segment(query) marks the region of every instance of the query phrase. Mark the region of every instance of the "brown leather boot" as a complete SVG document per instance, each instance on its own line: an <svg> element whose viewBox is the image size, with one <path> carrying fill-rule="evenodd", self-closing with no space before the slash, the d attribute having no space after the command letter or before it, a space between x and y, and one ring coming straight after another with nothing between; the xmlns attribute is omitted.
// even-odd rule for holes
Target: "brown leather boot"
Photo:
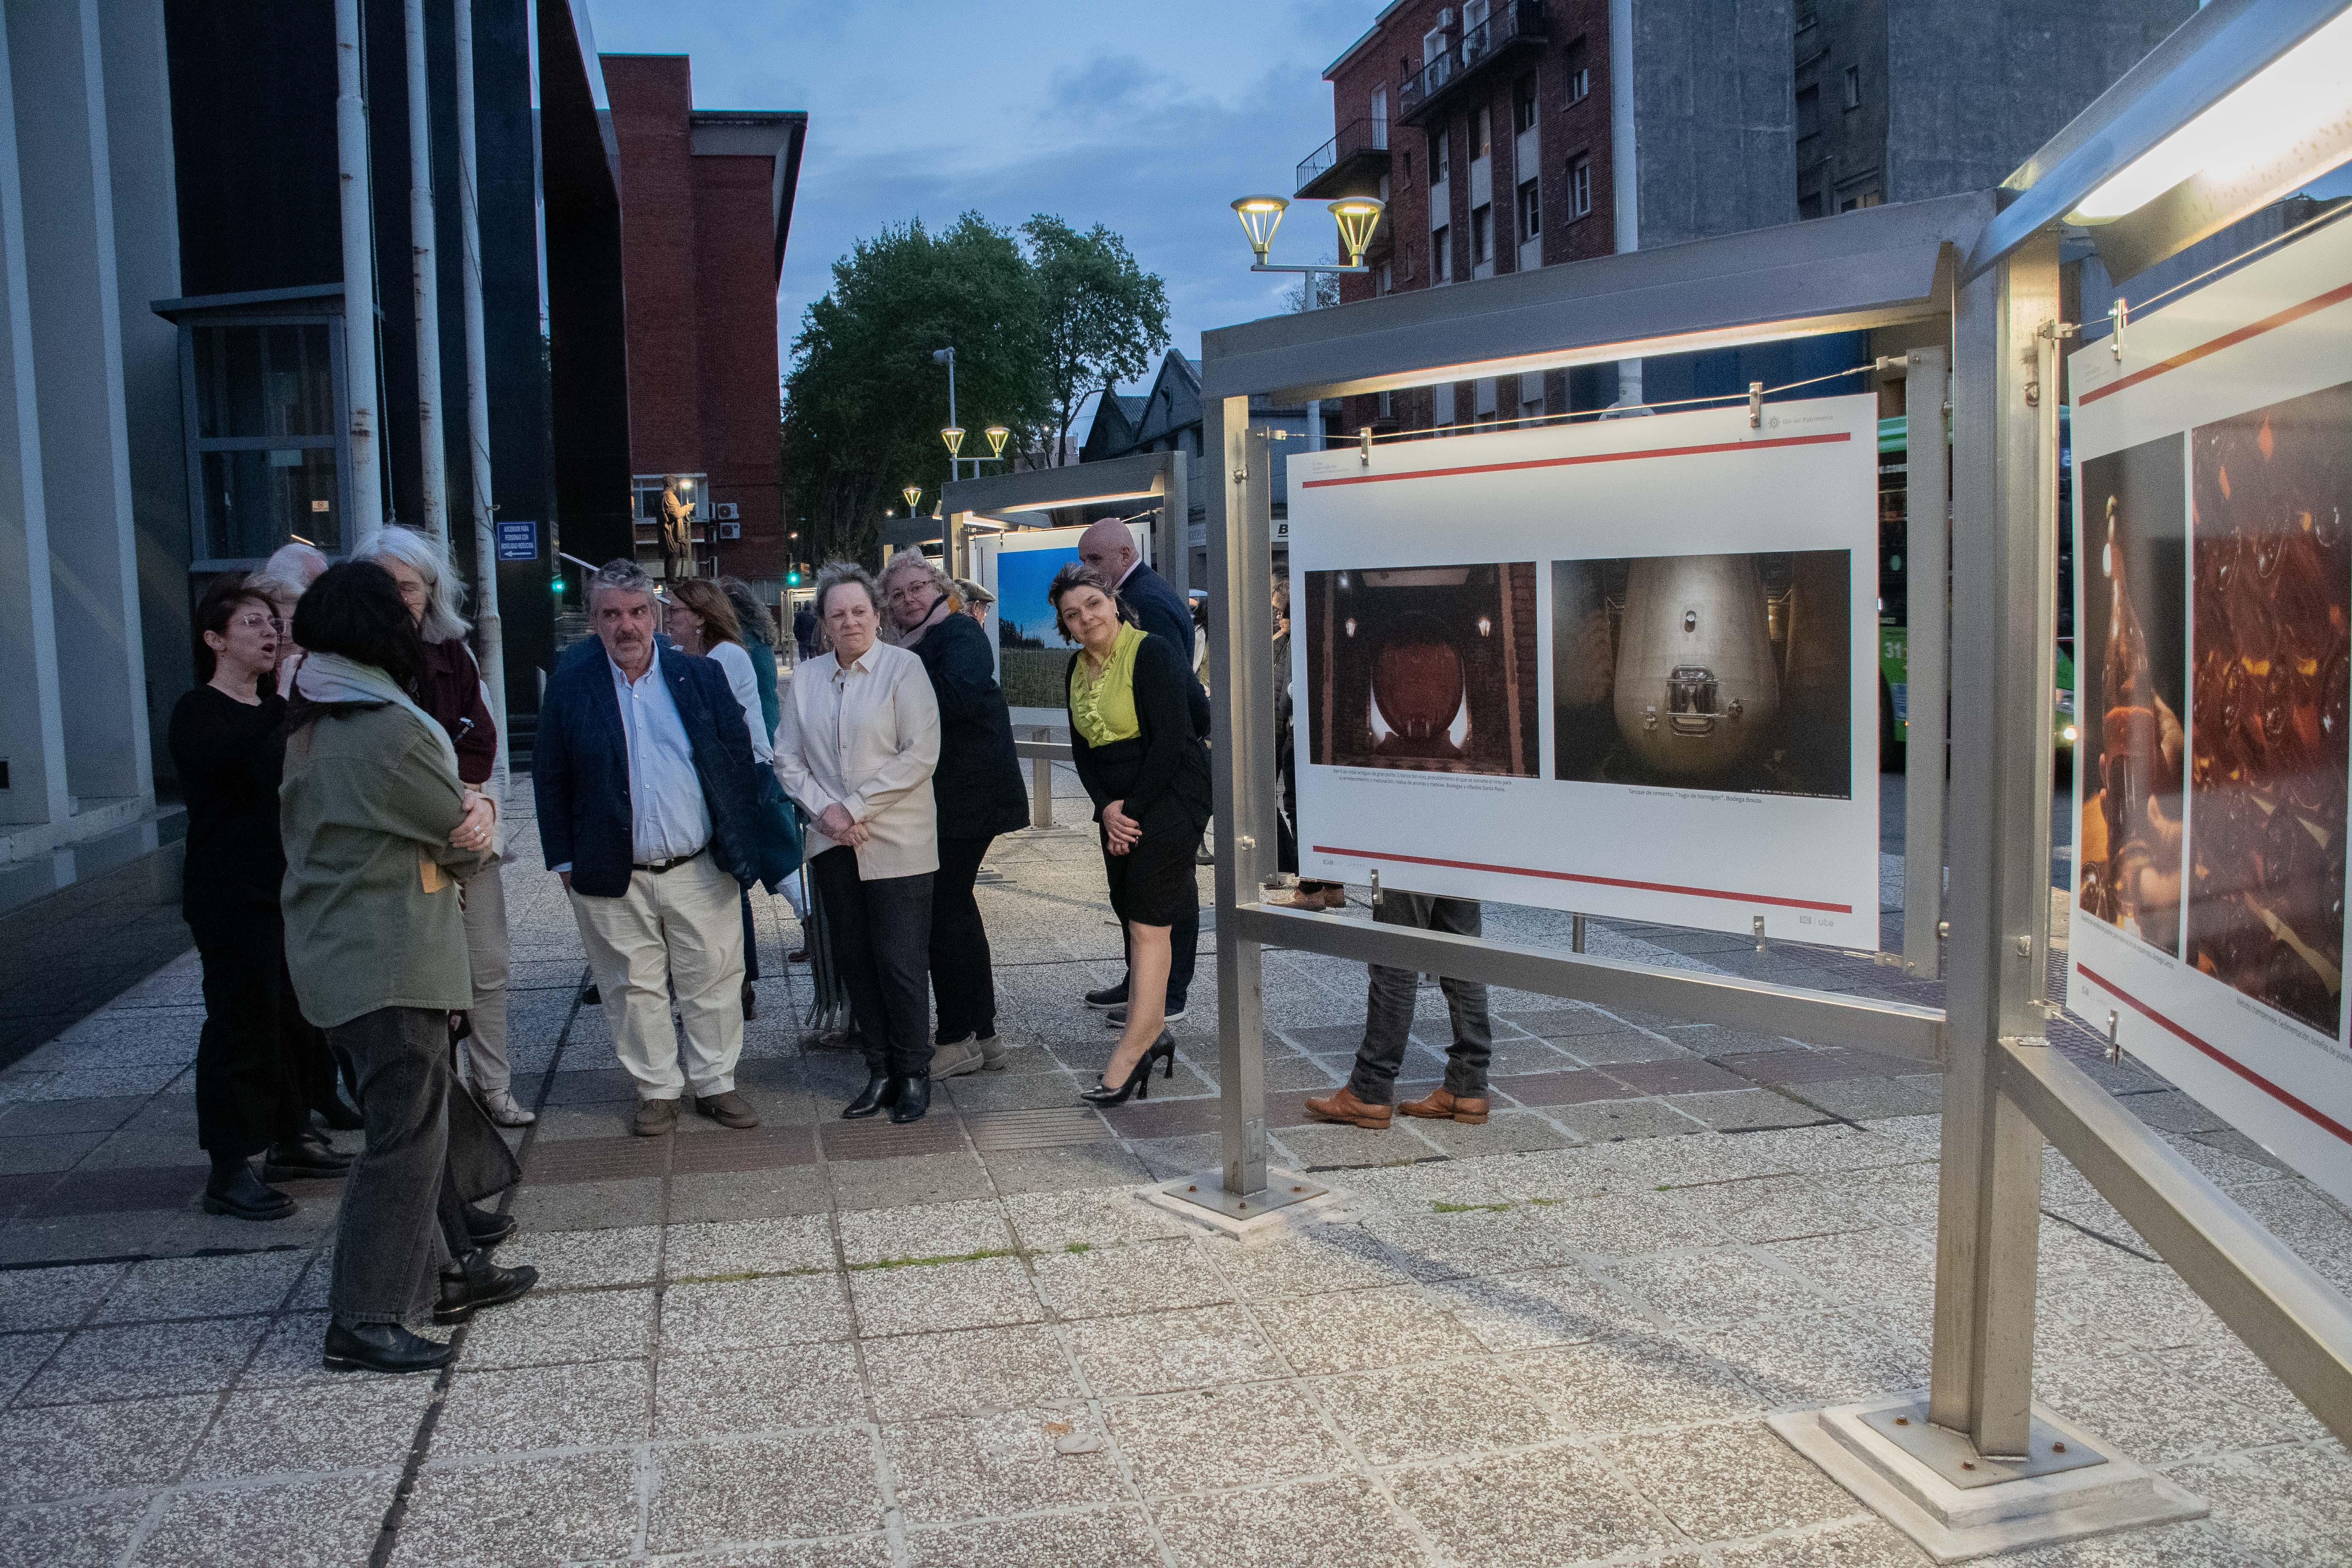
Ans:
<svg viewBox="0 0 2352 1568"><path fill-rule="evenodd" d="M1328 1096L1308 1099L1304 1105L1307 1113L1316 1120L1353 1125L1372 1130L1386 1130L1391 1126L1391 1107L1364 1101L1354 1095L1349 1088L1343 1085Z"/></svg>
<svg viewBox="0 0 2352 1568"><path fill-rule="evenodd" d="M1408 1115L1423 1119L1447 1120L1472 1125L1485 1124L1488 1120L1488 1100L1485 1097L1458 1097L1441 1086L1421 1100L1400 1102L1395 1109Z"/></svg>

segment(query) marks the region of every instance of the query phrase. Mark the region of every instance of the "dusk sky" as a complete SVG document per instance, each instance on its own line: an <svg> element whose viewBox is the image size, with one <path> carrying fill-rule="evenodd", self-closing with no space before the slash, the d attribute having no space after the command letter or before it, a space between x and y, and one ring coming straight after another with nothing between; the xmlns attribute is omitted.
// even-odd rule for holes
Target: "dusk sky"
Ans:
<svg viewBox="0 0 2352 1568"><path fill-rule="evenodd" d="M941 226L969 207L1002 226L1049 211L1082 229L1100 221L1125 237L1140 264L1167 280L1174 346L1197 355L1201 331L1275 312L1294 279L1249 273L1249 253L1228 202L1254 191L1290 194L1294 165L1332 134L1331 92L1319 73L1371 24L1379 0L1193 0L1136 10L1061 0L971 5L920 0L589 0L597 48L604 53L685 53L691 57L696 107L722 110L806 110L811 124L778 306L786 354L804 308L829 286L831 264L858 239L912 216ZM1335 244L1328 217L1310 203L1288 216L1274 259L1297 262L1328 258Z"/></svg>

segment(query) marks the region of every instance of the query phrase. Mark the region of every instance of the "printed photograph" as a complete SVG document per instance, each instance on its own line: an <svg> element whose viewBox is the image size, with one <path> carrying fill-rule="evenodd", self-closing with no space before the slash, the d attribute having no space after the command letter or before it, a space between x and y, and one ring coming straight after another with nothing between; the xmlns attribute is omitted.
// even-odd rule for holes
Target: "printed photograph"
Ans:
<svg viewBox="0 0 2352 1568"><path fill-rule="evenodd" d="M2078 763L2083 769L2083 811L2075 845L2080 861L2080 910L2176 957L2180 953L2185 747L2182 721L2186 666L2188 541L2182 437L2169 436L2080 464L2083 523L2075 568L2084 591L2076 625Z"/></svg>
<svg viewBox="0 0 2352 1568"><path fill-rule="evenodd" d="M997 625L1001 683L1009 707L1060 710L1066 705L1068 657L1075 645L1066 640L1056 625L1046 592L1058 571L1079 559L1074 543L1066 547L1000 552L996 558Z"/></svg>
<svg viewBox="0 0 2352 1568"><path fill-rule="evenodd" d="M1854 724L1852 699L1851 552L1812 551L1554 561L1551 564L1555 778L1565 781L1851 798Z"/></svg>
<svg viewBox="0 0 2352 1568"><path fill-rule="evenodd" d="M2305 395L2190 432L2193 657L2190 723L2187 955L2196 967L2272 1009L2335 1038L2341 1035L2347 813L2347 625L2352 619L2352 384Z"/></svg>
<svg viewBox="0 0 2352 1568"><path fill-rule="evenodd" d="M1307 712L1309 761L1315 763L1529 777L1538 773L1535 563L1308 572L1305 575L1305 605L1293 630L1307 640Z"/></svg>

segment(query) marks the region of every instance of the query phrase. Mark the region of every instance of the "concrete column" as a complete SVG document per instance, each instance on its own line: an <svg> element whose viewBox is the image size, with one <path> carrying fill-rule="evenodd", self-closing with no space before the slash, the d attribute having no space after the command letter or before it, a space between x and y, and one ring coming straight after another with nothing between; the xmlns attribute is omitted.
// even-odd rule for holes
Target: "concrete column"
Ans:
<svg viewBox="0 0 2352 1568"><path fill-rule="evenodd" d="M140 809L152 794L122 374L123 356L98 0L9 0L6 14L18 163L26 196L25 252L49 550L49 581L58 647L72 674L73 700L63 711L68 779L82 812L102 804Z"/></svg>
<svg viewBox="0 0 2352 1568"><path fill-rule="evenodd" d="M7 763L6 788L0 788L0 828L36 830L26 838L41 837L68 816L68 787L49 581L51 577L26 268L24 216L6 26L0 25L0 759Z"/></svg>

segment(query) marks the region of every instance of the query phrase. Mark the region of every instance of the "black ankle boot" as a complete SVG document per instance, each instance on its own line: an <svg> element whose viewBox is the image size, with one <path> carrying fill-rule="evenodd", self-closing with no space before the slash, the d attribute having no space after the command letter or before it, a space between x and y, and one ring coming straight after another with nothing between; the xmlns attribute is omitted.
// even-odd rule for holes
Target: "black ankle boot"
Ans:
<svg viewBox="0 0 2352 1568"><path fill-rule="evenodd" d="M519 1222L510 1215L467 1205L464 1210L464 1221L469 1237L477 1248L486 1251L496 1247L512 1236L519 1227Z"/></svg>
<svg viewBox="0 0 2352 1568"><path fill-rule="evenodd" d="M324 1103L313 1108L315 1112L330 1130L343 1131L359 1131L364 1128L364 1119L359 1111L344 1100L340 1092L331 1089Z"/></svg>
<svg viewBox="0 0 2352 1568"><path fill-rule="evenodd" d="M338 1153L322 1140L304 1137L274 1144L265 1152L263 1174L272 1181L330 1178L346 1173L352 1161Z"/></svg>
<svg viewBox="0 0 2352 1568"><path fill-rule="evenodd" d="M871 1076L863 1090L841 1112L844 1119L859 1119L872 1117L883 1109L896 1103L903 1085L903 1080L886 1075Z"/></svg>
<svg viewBox="0 0 2352 1568"><path fill-rule="evenodd" d="M326 1337L323 1360L327 1369L341 1372L363 1370L394 1374L435 1370L446 1364L455 1353L452 1347L413 1333L402 1325L391 1323L370 1323L352 1326L331 1322Z"/></svg>
<svg viewBox="0 0 2352 1568"><path fill-rule="evenodd" d="M451 1324L466 1321L478 1310L515 1300L534 1287L540 1278L537 1269L527 1265L508 1268L494 1265L487 1251L477 1249L441 1273L438 1300L433 1315L436 1323Z"/></svg>
<svg viewBox="0 0 2352 1568"><path fill-rule="evenodd" d="M228 1163L216 1162L204 1190L203 1205L205 1212L256 1222L269 1222L288 1218L298 1207L290 1195L268 1186L256 1174L247 1160L240 1159Z"/></svg>
<svg viewBox="0 0 2352 1568"><path fill-rule="evenodd" d="M906 1123L919 1121L927 1113L930 1094L930 1078L927 1075L908 1077L900 1081L903 1086L890 1110L889 1119L893 1123Z"/></svg>

